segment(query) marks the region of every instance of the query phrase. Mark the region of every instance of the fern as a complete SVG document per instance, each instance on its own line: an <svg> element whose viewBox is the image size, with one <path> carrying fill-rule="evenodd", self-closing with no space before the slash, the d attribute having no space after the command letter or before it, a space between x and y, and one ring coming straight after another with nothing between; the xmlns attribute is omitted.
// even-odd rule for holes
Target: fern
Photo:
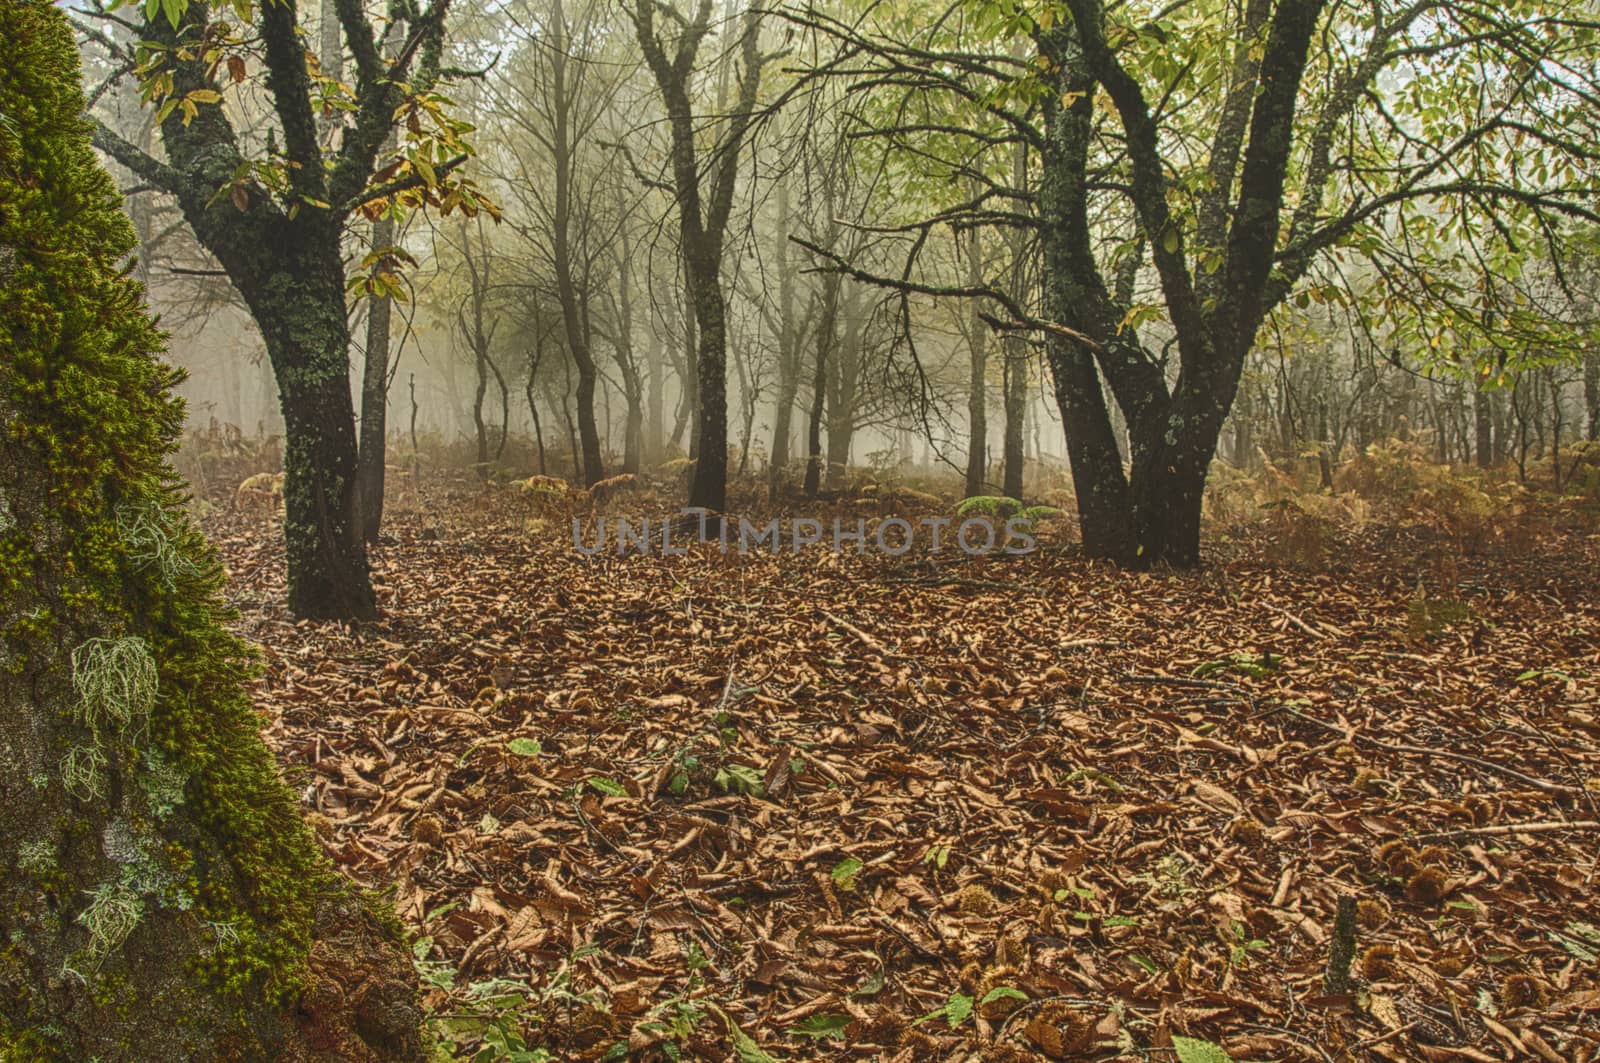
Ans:
<svg viewBox="0 0 1600 1063"><path fill-rule="evenodd" d="M1004 496L972 496L962 500L958 505L956 512L959 517L981 515L1005 521L1016 519L1024 522L1023 530L1030 531L1038 521L1060 515L1062 511L1056 507L1045 505L1024 506L1019 500Z"/></svg>

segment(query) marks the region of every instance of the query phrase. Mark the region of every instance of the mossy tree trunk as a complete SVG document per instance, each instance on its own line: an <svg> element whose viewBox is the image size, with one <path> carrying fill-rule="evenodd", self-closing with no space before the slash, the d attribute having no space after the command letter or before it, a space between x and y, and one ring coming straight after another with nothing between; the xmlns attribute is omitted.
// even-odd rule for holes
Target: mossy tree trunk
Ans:
<svg viewBox="0 0 1600 1063"><path fill-rule="evenodd" d="M361 526L357 441L348 372L349 331L344 306L344 279L337 228L328 218L309 218L261 234L255 246L237 246L219 232L215 244L224 263L234 262L235 282L258 323L279 385L285 426L285 540L288 559L289 607L298 616L312 618L360 618L372 616L375 610Z"/></svg>
<svg viewBox="0 0 1600 1063"><path fill-rule="evenodd" d="M205 0L176 0L144 6L140 38L158 45L140 69L147 86L164 85L165 101L157 112L164 158L158 159L100 123L94 129L94 143L136 174L142 183L176 201L199 243L213 255L249 306L268 348L282 399L288 448L285 491L290 604L296 615L311 618L366 618L375 612L359 516L356 434L348 377L348 332L341 235L352 216L394 217L423 205L473 214L485 203L456 171L467 156L453 134L427 148L460 152L421 171L394 161L380 168L399 115L414 95L430 93L439 80L447 0L441 0L390 24L391 40L384 46L364 5L340 0L330 5L351 61L352 110L342 118L336 149L320 134L304 35L293 3L258 4L246 35L263 71L258 99L270 109L276 150L260 159L220 104L234 77L249 79L250 63L220 65L192 43L221 25ZM369 462L369 492L381 488ZM381 435L369 447L381 451Z"/></svg>
<svg viewBox="0 0 1600 1063"><path fill-rule="evenodd" d="M225 630L220 566L181 508L182 486L164 463L182 426L183 409L170 390L180 375L159 359L162 342L122 264L135 242L112 183L92 154L72 39L64 16L43 0L0 3L0 33L9 53L0 84L0 319L0 506L0 841L0 1058L36 1060L170 1060L407 1061L422 1058L412 972L393 922L344 884L318 851L272 763L243 687L255 666L248 648ZM305 319L272 342L301 375L313 376L333 324Z"/></svg>
<svg viewBox="0 0 1600 1063"><path fill-rule="evenodd" d="M1065 422L1086 552L1140 568L1160 563L1191 567L1200 561L1200 521L1205 478L1256 333L1270 307L1282 300L1310 260L1275 264L1300 78L1325 0L1258 0L1250 5L1228 84L1210 162L1211 185L1199 206L1195 245L1216 263L1210 271L1195 270L1185 252L1185 236L1167 201L1168 180L1158 119L1108 37L1102 0L1068 0L1071 19L1036 34L1037 45L1055 73L1062 94L1046 96L1039 203L1046 316L1083 337L1051 336L1049 360ZM1169 386L1166 358L1146 348L1127 309L1132 290L1112 290L1095 256L1089 217L1088 159L1096 120L1091 104L1098 86L1110 97L1129 147L1130 196L1158 278L1175 337L1180 372ZM1125 472L1101 386L1102 376L1129 425L1130 461ZM1321 179L1306 181L1321 194ZM1297 228L1312 223L1296 215Z"/></svg>

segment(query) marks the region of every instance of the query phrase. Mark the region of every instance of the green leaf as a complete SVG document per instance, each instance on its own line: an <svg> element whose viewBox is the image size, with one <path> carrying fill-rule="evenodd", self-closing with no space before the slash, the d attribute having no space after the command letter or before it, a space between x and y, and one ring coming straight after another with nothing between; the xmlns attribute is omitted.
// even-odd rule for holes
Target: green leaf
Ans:
<svg viewBox="0 0 1600 1063"><path fill-rule="evenodd" d="M727 793L740 793L760 797L764 792L764 783L761 775L753 769L743 765L732 764L718 770L712 782L720 789Z"/></svg>
<svg viewBox="0 0 1600 1063"><path fill-rule="evenodd" d="M864 997L873 996L882 991L886 983L885 972L880 968L864 980L859 987L852 991L851 996Z"/></svg>
<svg viewBox="0 0 1600 1063"><path fill-rule="evenodd" d="M730 1040L741 1063L779 1063L776 1059L764 1051L756 1041L747 1034L715 1003L708 1006L720 1017L727 1028Z"/></svg>
<svg viewBox="0 0 1600 1063"><path fill-rule="evenodd" d="M627 797L627 791L624 786L613 780L602 777L592 777L588 780L588 785L598 792L605 795L619 797Z"/></svg>
<svg viewBox="0 0 1600 1063"><path fill-rule="evenodd" d="M1173 1048L1179 1063L1234 1063L1231 1056L1219 1046L1209 1041L1176 1035L1172 1037Z"/></svg>
<svg viewBox="0 0 1600 1063"><path fill-rule="evenodd" d="M542 744L535 740L524 738L517 738L508 743L506 748L509 752L517 755L530 757L537 756L542 752Z"/></svg>
<svg viewBox="0 0 1600 1063"><path fill-rule="evenodd" d="M831 879L841 890L852 891L856 888L856 876L864 865L859 859L848 855L831 870Z"/></svg>
<svg viewBox="0 0 1600 1063"><path fill-rule="evenodd" d="M1001 985L993 988L983 997L979 1004L986 1005L996 1000L1004 998L1026 1001L1030 998L1021 991L1009 986Z"/></svg>
<svg viewBox="0 0 1600 1063"><path fill-rule="evenodd" d="M830 1038L844 1038L844 1032L851 1020L850 1016L838 1014L815 1014L791 1028L789 1032L797 1035L821 1039Z"/></svg>
<svg viewBox="0 0 1600 1063"><path fill-rule="evenodd" d="M944 1009L945 1018L950 1028L955 1029L970 1017L974 1008L973 997L963 994L953 992Z"/></svg>

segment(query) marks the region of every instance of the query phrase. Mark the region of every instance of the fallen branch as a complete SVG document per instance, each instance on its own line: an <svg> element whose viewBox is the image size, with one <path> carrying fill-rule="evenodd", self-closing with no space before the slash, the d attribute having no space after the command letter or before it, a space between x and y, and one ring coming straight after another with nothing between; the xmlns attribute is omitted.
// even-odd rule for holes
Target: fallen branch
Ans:
<svg viewBox="0 0 1600 1063"><path fill-rule="evenodd" d="M822 610L822 615L846 632L854 637L870 649L881 655L889 656L890 652L872 636L861 629L826 610Z"/></svg>
<svg viewBox="0 0 1600 1063"><path fill-rule="evenodd" d="M1570 830L1587 830L1600 831L1600 821L1588 820L1584 821L1543 821L1524 823L1501 824L1428 833L1418 836L1418 840L1428 841L1471 836L1501 836L1528 833L1549 833Z"/></svg>
<svg viewBox="0 0 1600 1063"><path fill-rule="evenodd" d="M1262 604L1286 618L1292 624L1314 638L1321 639L1328 637L1327 633L1313 627L1286 608L1277 605L1269 601L1262 600Z"/></svg>

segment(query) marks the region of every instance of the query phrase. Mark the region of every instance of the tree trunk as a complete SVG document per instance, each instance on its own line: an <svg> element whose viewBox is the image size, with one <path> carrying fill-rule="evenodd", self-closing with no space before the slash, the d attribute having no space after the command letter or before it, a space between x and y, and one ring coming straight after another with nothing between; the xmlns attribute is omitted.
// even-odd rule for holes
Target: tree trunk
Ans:
<svg viewBox="0 0 1600 1063"><path fill-rule="evenodd" d="M1125 562L1133 559L1133 534L1129 489L1093 355L1083 344L1054 331L1046 335L1046 353L1065 434L1084 551L1088 556ZM1092 111L1093 83L1081 66L1081 54L1071 47L1065 53L1076 65L1062 67L1061 95L1048 94L1044 106L1045 131L1038 199L1042 259L1042 306L1045 318L1063 323L1077 321L1084 312L1079 264L1087 238L1086 192L1083 186Z"/></svg>
<svg viewBox="0 0 1600 1063"><path fill-rule="evenodd" d="M363 538L368 542L376 541L380 531L384 505L387 395L390 376L390 356L392 300L386 296L373 296L369 304L362 388L358 478L361 503ZM395 223L386 217L373 224L372 237L375 248L391 246L395 238Z"/></svg>
<svg viewBox="0 0 1600 1063"><path fill-rule="evenodd" d="M807 426L807 460L803 488L806 499L816 499L821 486L822 466L822 423L827 396L829 373L829 356L836 343L836 325L840 295L841 279L838 273L825 273L822 278L822 302L816 336L812 394Z"/></svg>
<svg viewBox="0 0 1600 1063"><path fill-rule="evenodd" d="M584 310L580 303L566 254L565 237L557 237L557 287L568 346L578 372L576 395L578 430L581 441L582 481L587 487L605 477L600 436L595 414L595 403L598 373L588 342Z"/></svg>
<svg viewBox="0 0 1600 1063"><path fill-rule="evenodd" d="M1029 390L1029 360L1026 340L1021 334L1010 334L1002 342L1004 363L1003 396L1005 419L1003 449L1002 494L1007 497L1022 500L1024 488L1025 451L1024 438ZM1010 235L1011 265L1011 289L1019 298L1028 289L1030 245L1026 232L1019 229ZM1013 150L1013 185L1024 193L1028 186L1028 148L1020 142Z"/></svg>
<svg viewBox="0 0 1600 1063"><path fill-rule="evenodd" d="M795 295L789 235L790 205L787 179L781 175L778 180L776 207L777 216L775 256L778 264L778 298L775 337L778 350L778 383L774 411L773 439L769 459L769 498L775 498L785 467L789 464L794 408L800 381L800 352L794 313Z"/></svg>
<svg viewBox="0 0 1600 1063"><path fill-rule="evenodd" d="M359 521L358 456L348 370L348 328L344 310L343 275L335 230L323 234L321 255L291 257L292 242L280 252L288 260L260 290L244 291L260 327L278 380L285 426L285 535L288 559L289 607L296 617L319 619L372 617L375 609Z"/></svg>
<svg viewBox="0 0 1600 1063"><path fill-rule="evenodd" d="M558 301L561 307L568 347L578 371L577 416L582 448L582 482L589 487L605 477L602 443L595 416L597 369L590 349L587 292L579 292L580 279L586 287L589 277L575 278L571 230L573 225L572 188L577 134L570 120L574 102L567 80L567 25L562 0L556 0L550 27L550 108L553 120L550 142L554 175L554 202L552 214L552 249Z"/></svg>
<svg viewBox="0 0 1600 1063"><path fill-rule="evenodd" d="M726 490L728 438L726 379L726 319L720 280L720 255L702 249L691 256L694 277L692 295L699 340L695 370L698 381L698 430L696 438L694 474L689 495L689 504L718 514L726 508Z"/></svg>
<svg viewBox="0 0 1600 1063"><path fill-rule="evenodd" d="M533 373L530 371L525 390L525 396L530 412L538 455L539 471L540 476L548 475L546 463L545 449L542 432L542 425L535 395L535 382Z"/></svg>
<svg viewBox="0 0 1600 1063"><path fill-rule="evenodd" d="M1028 398L1028 362L1026 342L1021 336L1006 337L1003 344L1005 374L1004 383L1005 430L1003 452L1003 480L1002 493L1007 497L1022 500L1024 488L1024 430Z"/></svg>
<svg viewBox="0 0 1600 1063"><path fill-rule="evenodd" d="M0 38L8 43L0 106L11 128L0 147L0 399L0 517L7 546L0 554L5 676L0 693L0 930L7 944L0 975L0 1054L17 1059L283 1060L298 1063L423 1059L410 958L387 924L339 878L316 847L264 744L244 686L254 668L248 648L223 627L222 574L215 556L185 515L165 457L181 432L183 413L141 292L122 269L135 237L85 136L78 54L67 19L41 0L0 4ZM321 375L343 333L316 311L284 326L275 356L307 372L291 391L296 441L330 427L306 409L327 394ZM298 450L291 459L296 521L306 521L304 502L335 504L338 495L307 479ZM345 440L353 470L354 438L345 379ZM304 308L322 309L324 292L314 286Z"/></svg>
<svg viewBox="0 0 1600 1063"><path fill-rule="evenodd" d="M1591 348L1584 354L1583 369L1583 386L1586 414L1586 438L1590 441L1600 440L1600 349Z"/></svg>
<svg viewBox="0 0 1600 1063"><path fill-rule="evenodd" d="M475 386L472 410L476 443L476 455L475 470L479 479L487 479L489 468L489 458L487 425L483 410L488 385L487 358L484 348L474 340L472 344L474 350Z"/></svg>
<svg viewBox="0 0 1600 1063"><path fill-rule="evenodd" d="M984 494L987 465L987 405L986 384L987 362L987 327L981 319L982 306L974 299L968 325L969 368L968 379L968 422L969 442L965 476L965 495L971 497ZM970 230L968 244L968 282L971 287L980 288L983 284L980 229L975 226Z"/></svg>
<svg viewBox="0 0 1600 1063"><path fill-rule="evenodd" d="M643 461L653 468L664 461L665 405L665 366L659 333L651 329L646 358L647 365L646 380L645 420L643 442Z"/></svg>
<svg viewBox="0 0 1600 1063"><path fill-rule="evenodd" d="M390 367L393 299L386 295L374 295L369 303L361 396L358 485L362 509L362 535L367 542L376 542L381 529L384 503L387 428L387 394L392 375ZM393 218L386 213L373 223L371 229L372 251L378 251L393 246L397 237L397 227ZM385 34L384 48L392 60L403 43L403 22L395 20ZM392 130L384 145L384 151L394 151L396 136ZM391 264L386 257L373 264L375 272ZM332 0L324 0L324 19L329 18ZM337 26L331 32L337 55ZM325 25L323 33L326 41L330 32Z"/></svg>
<svg viewBox="0 0 1600 1063"><path fill-rule="evenodd" d="M1479 382L1473 389L1473 405L1475 432L1475 452L1477 465L1483 468L1490 468L1493 463L1492 418L1491 401L1483 384Z"/></svg>

